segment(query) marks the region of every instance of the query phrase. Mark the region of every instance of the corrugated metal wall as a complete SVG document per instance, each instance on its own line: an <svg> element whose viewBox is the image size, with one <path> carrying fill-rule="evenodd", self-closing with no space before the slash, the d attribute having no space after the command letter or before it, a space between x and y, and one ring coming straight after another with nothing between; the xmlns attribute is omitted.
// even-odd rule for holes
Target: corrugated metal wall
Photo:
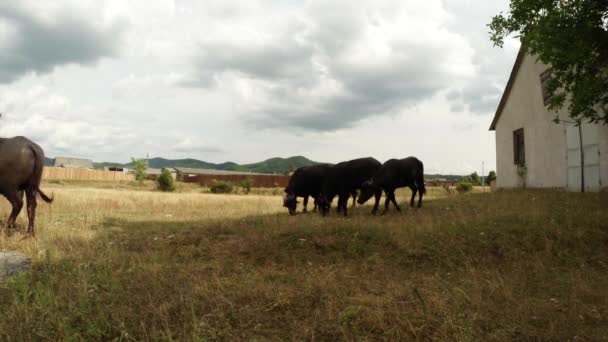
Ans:
<svg viewBox="0 0 608 342"><path fill-rule="evenodd" d="M253 187L260 187L264 188L277 187L285 187L289 181L290 176L280 175L178 175L178 179L182 182L204 184L202 185L209 186L214 180L230 182L237 185L242 179L251 178L253 181Z"/></svg>
<svg viewBox="0 0 608 342"><path fill-rule="evenodd" d="M134 175L120 172L97 170L67 168L51 167L44 167L42 179L53 179L76 180L89 180L112 181L131 181L135 180Z"/></svg>

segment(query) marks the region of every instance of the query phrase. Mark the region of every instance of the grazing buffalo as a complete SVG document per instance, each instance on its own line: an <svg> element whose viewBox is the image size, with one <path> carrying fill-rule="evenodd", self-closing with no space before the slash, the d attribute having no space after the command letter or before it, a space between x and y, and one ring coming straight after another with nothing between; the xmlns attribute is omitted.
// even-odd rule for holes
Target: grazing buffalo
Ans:
<svg viewBox="0 0 608 342"><path fill-rule="evenodd" d="M365 158L356 159L339 163L329 168L326 174L318 201L319 208L323 216L327 214L334 197L338 194L338 212L342 212L344 216L347 216L347 203L350 195L362 186L363 181L370 180L382 164L373 158L369 157ZM377 190L376 201L379 201L381 194L381 190Z"/></svg>
<svg viewBox="0 0 608 342"><path fill-rule="evenodd" d="M23 194L25 193L27 201L27 211L29 222L28 229L28 233L34 234L35 213L37 204L36 197L39 194L43 200L49 203L53 200L43 193L39 187L42 175L42 171L44 166L44 153L41 147L24 137L16 137L12 138L0 138L0 194L4 195L12 205L12 210L7 222L7 233L10 234L10 230L15 227L15 221L23 206Z"/></svg>
<svg viewBox="0 0 608 342"><path fill-rule="evenodd" d="M333 164L320 164L318 165L299 167L292 175L288 184L284 190L286 194L283 201L283 206L288 208L290 215L296 215L297 197L304 197L303 208L303 213L307 213L307 207L309 196L314 198L314 204L313 211L316 211L318 206L317 199L320 193L324 178L327 171ZM353 198L353 206L356 204L357 192L352 190L351 194Z"/></svg>
<svg viewBox="0 0 608 342"><path fill-rule="evenodd" d="M286 194L284 198L284 207L288 208L290 215L296 215L297 197L304 197L303 207L304 205L303 212L307 212L307 207L309 196L312 196L315 201L313 210L316 211L317 205L317 199L320 192L323 180L327 171L332 166L329 164L321 164L317 165L307 166L298 168L292 175L287 186L284 190Z"/></svg>
<svg viewBox="0 0 608 342"><path fill-rule="evenodd" d="M408 186L412 191L410 206L414 207L414 201L417 191L419 194L418 208L422 205L422 196L426 191L424 181L424 176L423 163L415 157L409 157L404 159L391 159L385 162L371 180L365 182L362 187L358 201L359 205L364 203L380 190L384 190L386 194L385 208L382 214L386 213L391 201L399 212L401 207L397 204L394 193L396 188ZM377 199L372 213L375 214L378 208L378 201Z"/></svg>

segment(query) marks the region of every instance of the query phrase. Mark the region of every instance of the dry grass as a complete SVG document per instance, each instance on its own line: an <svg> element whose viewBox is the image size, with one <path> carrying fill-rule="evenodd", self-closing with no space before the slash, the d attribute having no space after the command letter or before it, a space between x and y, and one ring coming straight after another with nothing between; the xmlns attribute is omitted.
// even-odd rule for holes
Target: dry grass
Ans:
<svg viewBox="0 0 608 342"><path fill-rule="evenodd" d="M20 237L0 240L0 248L18 249L35 258L34 270L0 285L0 339L17 341L42 339L61 340L412 340L602 340L608 337L608 210L600 205L599 195L541 191L521 191L447 196L442 189L430 189L424 208L378 217L369 216L370 206L357 207L347 219L333 214L325 218L312 214L290 217L281 206L281 198L268 189L264 195L210 195L195 186L175 195L135 190L131 184L102 190L99 184L45 184L45 189L56 194L54 205L40 205L37 240L18 241ZM400 191L397 199L405 205L410 191ZM0 215L8 214L8 204L0 201Z"/></svg>

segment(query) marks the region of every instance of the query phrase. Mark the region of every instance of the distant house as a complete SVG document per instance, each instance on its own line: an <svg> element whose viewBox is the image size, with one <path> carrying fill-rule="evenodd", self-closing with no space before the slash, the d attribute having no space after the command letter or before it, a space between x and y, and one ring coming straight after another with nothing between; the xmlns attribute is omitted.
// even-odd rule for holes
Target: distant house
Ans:
<svg viewBox="0 0 608 342"><path fill-rule="evenodd" d="M54 162L53 166L56 167L68 168L89 169L93 169L93 164L92 160L88 159L75 158L57 157Z"/></svg>
<svg viewBox="0 0 608 342"><path fill-rule="evenodd" d="M547 110L548 97L544 87L547 80L549 67L541 63L521 49L518 54L505 89L490 127L490 131L496 131L496 153L497 171L496 188L511 188L523 186L542 188L560 188L576 191L581 191L581 135L584 154L584 178L586 191L597 191L608 185L608 125L582 123L580 136L578 127L570 123L555 124L552 120L557 114ZM567 105L557 113L562 120L569 120Z"/></svg>

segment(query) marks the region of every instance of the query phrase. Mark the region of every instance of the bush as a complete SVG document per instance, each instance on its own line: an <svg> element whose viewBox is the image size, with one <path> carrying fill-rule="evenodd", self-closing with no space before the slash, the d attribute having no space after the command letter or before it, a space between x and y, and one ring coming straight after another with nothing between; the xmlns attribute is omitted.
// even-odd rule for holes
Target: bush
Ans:
<svg viewBox="0 0 608 342"><path fill-rule="evenodd" d="M171 192L175 190L175 183L171 173L168 170L163 168L160 175L157 180L158 189L162 191L169 192Z"/></svg>
<svg viewBox="0 0 608 342"><path fill-rule="evenodd" d="M456 184L456 190L460 193L464 193L468 192L472 190L473 186L470 182L460 182Z"/></svg>
<svg viewBox="0 0 608 342"><path fill-rule="evenodd" d="M210 191L213 193L231 193L233 190L233 184L229 182L214 180L213 180L210 186Z"/></svg>
<svg viewBox="0 0 608 342"><path fill-rule="evenodd" d="M248 177L240 181L239 184L240 187L243 188L244 192L247 194L249 193L254 182L253 179Z"/></svg>
<svg viewBox="0 0 608 342"><path fill-rule="evenodd" d="M141 159L137 160L134 158L132 158L133 166L133 168L135 175L136 180L140 182L140 185L147 178L147 174L146 171L148 167L148 164L147 160Z"/></svg>

